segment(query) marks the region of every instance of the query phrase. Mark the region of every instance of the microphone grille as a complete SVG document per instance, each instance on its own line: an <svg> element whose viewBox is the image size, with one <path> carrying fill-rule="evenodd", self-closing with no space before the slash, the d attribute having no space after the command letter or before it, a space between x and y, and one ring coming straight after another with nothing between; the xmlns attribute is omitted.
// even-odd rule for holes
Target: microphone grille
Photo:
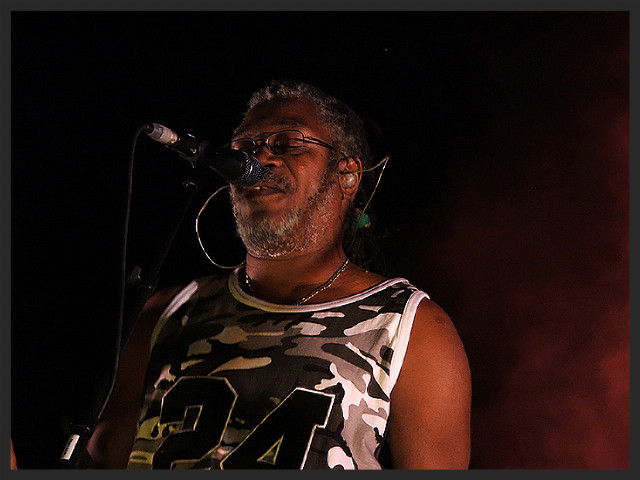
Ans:
<svg viewBox="0 0 640 480"><path fill-rule="evenodd" d="M232 183L242 186L251 186L257 183L264 175L265 171L258 159L254 156L244 151L240 151L245 157L244 169L242 175Z"/></svg>

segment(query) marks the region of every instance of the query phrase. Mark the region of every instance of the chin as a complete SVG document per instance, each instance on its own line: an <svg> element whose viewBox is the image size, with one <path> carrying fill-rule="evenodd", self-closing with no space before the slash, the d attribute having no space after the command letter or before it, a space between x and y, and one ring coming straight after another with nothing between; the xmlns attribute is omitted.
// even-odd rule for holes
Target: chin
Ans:
<svg viewBox="0 0 640 480"><path fill-rule="evenodd" d="M299 212L294 210L285 215L280 215L275 219L268 216L256 214L255 212L248 218L234 211L236 218L237 232L245 245L249 253L259 256L266 255L270 257L281 256L296 250L297 246L296 238L301 230L299 226L300 220Z"/></svg>

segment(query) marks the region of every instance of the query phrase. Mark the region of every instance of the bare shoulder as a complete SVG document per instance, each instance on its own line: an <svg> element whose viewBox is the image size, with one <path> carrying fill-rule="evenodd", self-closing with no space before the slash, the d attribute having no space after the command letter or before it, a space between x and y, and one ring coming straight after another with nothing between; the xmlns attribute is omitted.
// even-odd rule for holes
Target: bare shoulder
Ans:
<svg viewBox="0 0 640 480"><path fill-rule="evenodd" d="M183 286L181 285L174 286L161 289L154 293L146 302L143 309L140 320L154 325L156 321L176 295L182 290Z"/></svg>
<svg viewBox="0 0 640 480"><path fill-rule="evenodd" d="M412 395L418 385L426 390L438 388L440 392L461 397L470 396L471 380L470 370L465 349L457 330L449 315L436 303L428 299L423 299L419 305L415 315L409 343L398 383L394 391L398 394Z"/></svg>
<svg viewBox="0 0 640 480"><path fill-rule="evenodd" d="M145 358L147 354L152 333L159 318L171 301L183 287L181 286L173 286L158 290L146 301L132 332L131 337L127 343L127 348L130 352L128 356L132 355L136 360L132 360L138 363L140 358ZM122 358L125 363L128 358ZM125 356L128 352L125 349ZM127 368L130 366L124 364Z"/></svg>
<svg viewBox="0 0 640 480"><path fill-rule="evenodd" d="M425 347L430 347L430 351L425 352L421 349L413 349L413 355L432 355L437 353L444 354L450 361L461 362L463 367L468 367L466 354L461 340L457 330L453 322L447 313L436 303L429 299L423 299L417 309L414 320L410 342L416 345L421 345Z"/></svg>
<svg viewBox="0 0 640 480"><path fill-rule="evenodd" d="M417 309L408 347L399 377L391 396L390 441L394 466L402 468L468 468L470 444L471 377L467 356L461 339L452 321L445 311L433 301L424 298Z"/></svg>

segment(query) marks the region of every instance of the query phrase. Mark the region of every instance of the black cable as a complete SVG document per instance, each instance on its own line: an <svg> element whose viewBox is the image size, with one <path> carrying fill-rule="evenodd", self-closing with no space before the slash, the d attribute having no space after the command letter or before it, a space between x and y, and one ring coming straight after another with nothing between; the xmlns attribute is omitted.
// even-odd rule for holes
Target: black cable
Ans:
<svg viewBox="0 0 640 480"><path fill-rule="evenodd" d="M120 356L123 349L123 328L124 306L126 286L126 265L128 246L128 236L131 211L133 184L133 179L135 152L139 136L144 131L144 126L140 126L135 132L131 150L129 165L127 173L127 191L125 211L125 216L123 228L123 237L121 255L122 259L120 273L121 284L120 286L119 311L116 335L117 339L115 346L113 369L111 373L111 381L108 391L102 401L97 416L98 420L100 418L115 384L116 375L119 364Z"/></svg>
<svg viewBox="0 0 640 480"><path fill-rule="evenodd" d="M108 373L110 379L108 386L104 392L103 397L98 404L97 412L91 419L92 425L84 425L80 423L72 422L67 418L63 419L65 429L69 435L67 442L59 460L58 466L63 469L76 468L80 462L86 461L87 455L86 446L95 428L95 424L102 414L113 389L122 349L122 340L124 304L125 294L126 258L128 243L128 235L133 186L134 157L138 139L143 130L143 126L135 131L127 175L127 192L121 249L120 283L118 303L118 317L114 344L113 361L111 369Z"/></svg>

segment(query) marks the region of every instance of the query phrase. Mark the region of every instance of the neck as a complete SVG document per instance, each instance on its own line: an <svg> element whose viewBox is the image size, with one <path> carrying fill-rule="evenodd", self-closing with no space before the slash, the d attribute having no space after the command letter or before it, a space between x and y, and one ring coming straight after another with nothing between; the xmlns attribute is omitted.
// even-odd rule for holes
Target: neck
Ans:
<svg viewBox="0 0 640 480"><path fill-rule="evenodd" d="M266 258L247 255L246 262L246 271L251 280L252 294L257 297L275 303L288 304L293 303L306 296L326 283L345 262L346 256L342 249L336 245L331 245L323 248L302 252L297 252L288 256L275 258ZM317 298L327 299L331 297L330 289L339 284L340 277L333 284L324 291L317 294Z"/></svg>

